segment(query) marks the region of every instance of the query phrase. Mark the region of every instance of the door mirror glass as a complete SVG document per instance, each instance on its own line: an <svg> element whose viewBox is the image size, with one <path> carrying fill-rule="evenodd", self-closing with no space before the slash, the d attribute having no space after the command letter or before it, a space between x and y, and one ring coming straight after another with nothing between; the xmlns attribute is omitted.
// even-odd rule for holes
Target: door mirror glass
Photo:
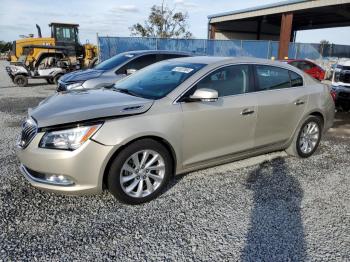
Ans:
<svg viewBox="0 0 350 262"><path fill-rule="evenodd" d="M215 90L207 88L202 88L196 90L193 95L190 96L190 100L193 101L200 101L209 102L213 102L218 100L218 92Z"/></svg>
<svg viewBox="0 0 350 262"><path fill-rule="evenodd" d="M136 72L138 70L136 69L127 69L126 72L127 75L130 75Z"/></svg>

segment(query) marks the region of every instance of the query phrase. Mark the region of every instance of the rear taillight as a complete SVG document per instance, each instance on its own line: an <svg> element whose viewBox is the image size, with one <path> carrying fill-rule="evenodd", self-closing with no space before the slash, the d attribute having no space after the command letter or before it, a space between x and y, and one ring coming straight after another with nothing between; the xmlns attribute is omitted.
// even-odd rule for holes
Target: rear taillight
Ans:
<svg viewBox="0 0 350 262"><path fill-rule="evenodd" d="M337 93L333 90L331 90L330 93L333 99L333 101L335 101L337 96Z"/></svg>

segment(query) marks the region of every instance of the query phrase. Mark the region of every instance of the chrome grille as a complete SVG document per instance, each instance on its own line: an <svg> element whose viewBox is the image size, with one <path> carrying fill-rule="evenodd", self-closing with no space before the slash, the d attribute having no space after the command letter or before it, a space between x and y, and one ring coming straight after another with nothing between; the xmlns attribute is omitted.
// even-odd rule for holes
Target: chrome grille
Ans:
<svg viewBox="0 0 350 262"><path fill-rule="evenodd" d="M18 144L21 148L26 148L35 136L37 133L37 126L35 122L32 118L29 118L25 120L22 125L22 129L20 137Z"/></svg>

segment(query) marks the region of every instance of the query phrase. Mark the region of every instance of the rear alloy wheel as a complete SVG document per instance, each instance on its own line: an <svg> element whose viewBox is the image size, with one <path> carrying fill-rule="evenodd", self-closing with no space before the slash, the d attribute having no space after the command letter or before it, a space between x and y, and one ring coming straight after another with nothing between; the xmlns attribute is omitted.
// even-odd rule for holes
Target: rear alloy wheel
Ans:
<svg viewBox="0 0 350 262"><path fill-rule="evenodd" d="M28 82L28 80L26 76L22 75L18 75L16 76L15 76L13 81L16 85L20 87L24 87L27 86Z"/></svg>
<svg viewBox="0 0 350 262"><path fill-rule="evenodd" d="M322 134L322 122L319 117L313 116L309 116L303 124L300 129L297 135L293 140L293 141L287 150L286 149L287 153L304 158L311 156L316 150L320 142Z"/></svg>
<svg viewBox="0 0 350 262"><path fill-rule="evenodd" d="M171 157L167 149L162 144L150 139L143 139L132 144L125 148L115 159L112 164L108 174L107 184L110 191L115 197L123 202L130 204L140 204L149 201L157 196L168 182L172 174L172 162Z"/></svg>

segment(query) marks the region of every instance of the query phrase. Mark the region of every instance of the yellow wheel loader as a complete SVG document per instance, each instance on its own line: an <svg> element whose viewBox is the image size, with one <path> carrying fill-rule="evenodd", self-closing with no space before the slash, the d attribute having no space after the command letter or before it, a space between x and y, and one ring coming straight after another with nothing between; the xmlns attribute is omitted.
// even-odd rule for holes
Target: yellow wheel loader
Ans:
<svg viewBox="0 0 350 262"><path fill-rule="evenodd" d="M78 24L56 23L49 24L51 31L51 37L42 37L40 27L36 25L38 32L38 37L34 38L33 36L14 41L11 53L10 66L5 68L14 83L19 86L26 86L29 78L37 78L46 79L48 83L56 83L61 76L67 72L79 69L93 67L97 60L97 46L88 43L81 46L79 38Z"/></svg>

